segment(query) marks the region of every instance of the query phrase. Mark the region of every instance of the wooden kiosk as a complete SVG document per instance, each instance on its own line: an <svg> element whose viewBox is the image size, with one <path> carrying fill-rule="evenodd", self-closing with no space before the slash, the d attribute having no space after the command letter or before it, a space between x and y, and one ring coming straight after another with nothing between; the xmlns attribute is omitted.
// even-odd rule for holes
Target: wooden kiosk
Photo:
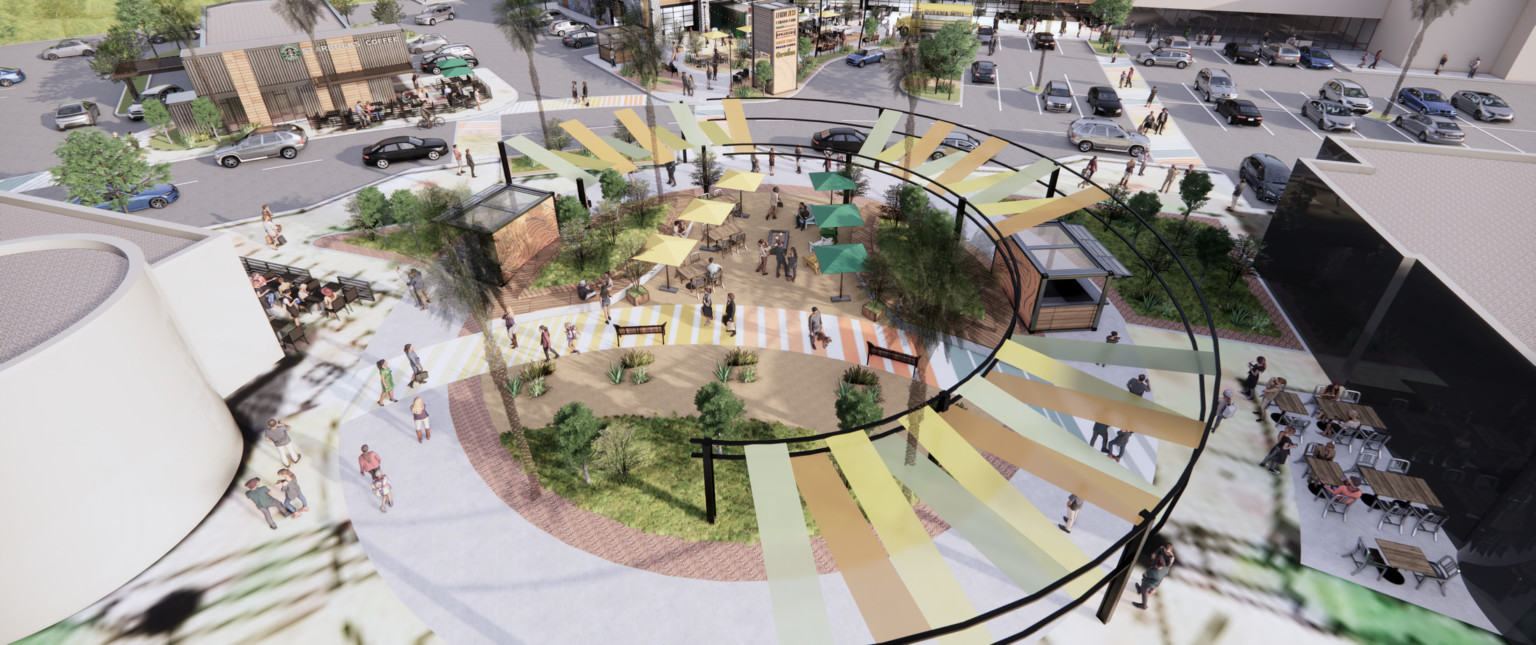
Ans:
<svg viewBox="0 0 1536 645"><path fill-rule="evenodd" d="M1011 296L1012 282L1000 254L1011 253L1021 271L1020 283L1023 293L1019 301L1019 314L1029 333L1070 330L1097 330L1102 309L1106 303L1109 280L1133 275L1085 227L1053 220L1016 234L999 244L993 258L992 275Z"/></svg>

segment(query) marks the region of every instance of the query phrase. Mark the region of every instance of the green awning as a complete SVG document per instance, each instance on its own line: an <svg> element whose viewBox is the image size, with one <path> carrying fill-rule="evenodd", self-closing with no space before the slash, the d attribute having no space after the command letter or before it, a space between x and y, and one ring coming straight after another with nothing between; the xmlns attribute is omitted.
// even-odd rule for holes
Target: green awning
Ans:
<svg viewBox="0 0 1536 645"><path fill-rule="evenodd" d="M813 172L809 174L814 190L821 191L851 190L857 187L851 179L841 173L833 172Z"/></svg>
<svg viewBox="0 0 1536 645"><path fill-rule="evenodd" d="M830 204L826 205L814 205L810 207L818 228L834 228L850 226L861 226L865 224L864 220L857 207L851 204Z"/></svg>
<svg viewBox="0 0 1536 645"><path fill-rule="evenodd" d="M469 68L468 62L461 58L455 58L448 58L437 62L436 67L440 70L446 70L452 68Z"/></svg>
<svg viewBox="0 0 1536 645"><path fill-rule="evenodd" d="M837 274L858 272L864 270L864 263L867 257L865 246L861 243L853 244L821 245L813 247L821 273L826 274Z"/></svg>
<svg viewBox="0 0 1536 645"><path fill-rule="evenodd" d="M441 70L441 75L446 78L453 78L471 75L473 74L473 70L467 67L454 67Z"/></svg>

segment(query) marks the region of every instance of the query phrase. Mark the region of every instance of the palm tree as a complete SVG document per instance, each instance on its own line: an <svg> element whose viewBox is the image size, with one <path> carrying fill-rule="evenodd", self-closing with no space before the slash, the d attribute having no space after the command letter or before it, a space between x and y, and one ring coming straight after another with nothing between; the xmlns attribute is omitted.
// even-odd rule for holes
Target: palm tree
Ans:
<svg viewBox="0 0 1536 645"><path fill-rule="evenodd" d="M915 136L915 112L918 101L917 94L907 87L910 82L921 79L921 67L918 47L914 44L917 38L909 34L907 42L897 57L896 64L887 66L887 72L891 81L893 93L906 96L909 107L906 123L906 137L910 138ZM904 163L909 168L914 166L914 160L908 159ZM913 24L921 24L919 19Z"/></svg>
<svg viewBox="0 0 1536 645"><path fill-rule="evenodd" d="M324 0L278 0L276 6L279 16L291 27L304 32L317 59L319 51L314 39L315 28L322 15L329 11L328 6ZM322 64L322 73L329 86L329 74L325 72ZM344 111L344 106L332 106Z"/></svg>
<svg viewBox="0 0 1536 645"><path fill-rule="evenodd" d="M544 111L540 81L534 55L534 46L543 32L539 23L539 15L542 11L543 3L532 0L500 0L495 7L495 23L509 43L523 50L528 60L529 80L534 92L539 119L541 126L540 131L545 138L546 146L551 131Z"/></svg>
<svg viewBox="0 0 1536 645"><path fill-rule="evenodd" d="M530 497L538 498L541 488L534 460L514 399L505 386L510 380L510 369L491 330L491 313L501 290L482 277L494 274L494 269L487 270L488 263L477 252L478 246L450 244L440 259L430 264L425 277L427 287L437 305L433 312L445 320L456 321L473 319L479 326L490 373L502 401L508 424L515 439L518 457L530 487Z"/></svg>
<svg viewBox="0 0 1536 645"><path fill-rule="evenodd" d="M1412 62L1417 55L1428 28L1438 19L1453 12L1457 6L1470 2L1470 0L1410 0L1409 10L1412 18L1419 22L1419 28L1402 65L1399 77L1386 105L1381 113L1384 118L1388 116L1401 90Z"/></svg>
<svg viewBox="0 0 1536 645"><path fill-rule="evenodd" d="M627 51L630 55L629 63L634 69L635 79L646 91L645 113L649 133L630 133L644 139L648 135L651 150L660 150L661 143L655 132L657 125L655 109L654 89L663 69L662 35L658 27L652 23L649 8L649 2L641 2L642 10L631 10L626 14L621 51ZM663 185L661 164L654 164L656 195L659 203Z"/></svg>

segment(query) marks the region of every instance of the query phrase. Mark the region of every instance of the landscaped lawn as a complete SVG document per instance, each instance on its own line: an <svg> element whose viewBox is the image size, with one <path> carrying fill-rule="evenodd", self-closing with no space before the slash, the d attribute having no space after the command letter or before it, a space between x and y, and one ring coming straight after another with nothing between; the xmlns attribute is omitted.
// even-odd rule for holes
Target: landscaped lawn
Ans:
<svg viewBox="0 0 1536 645"><path fill-rule="evenodd" d="M1201 288L1218 328L1275 337L1281 334L1244 279L1233 280L1224 266L1212 266L1208 272L1196 255L1194 243L1185 242L1179 256L1197 282L1205 274ZM1110 233L1097 219L1084 215L1069 216L1069 221L1085 225L1136 277L1113 281L1113 287L1137 314L1151 318L1180 321L1167 293L1126 244ZM1178 270L1175 264L1162 272L1170 290L1194 326L1202 327L1206 324L1194 287ZM1180 218L1160 217L1153 220L1161 235L1172 244L1178 239L1177 228L1183 223ZM1154 257L1155 238L1143 232L1136 244L1148 258ZM1116 227L1129 238L1133 235L1129 226ZM1190 221L1191 227L1209 227L1204 223Z"/></svg>
<svg viewBox="0 0 1536 645"><path fill-rule="evenodd" d="M444 242L441 238L442 228L435 226L420 227L414 234L411 230L402 228L371 236L366 234L358 235L347 240L348 243L359 246L398 253L412 257L428 257L442 250Z"/></svg>
<svg viewBox="0 0 1536 645"><path fill-rule="evenodd" d="M565 249L543 269L530 288L534 289L577 284L582 280L594 281L604 273L613 270L637 252L645 240L655 232L655 226L645 227L628 227L620 230L612 242L597 246L598 255L585 258L585 263L579 262L575 254ZM594 230L592 235L605 237L609 234Z"/></svg>
<svg viewBox="0 0 1536 645"><path fill-rule="evenodd" d="M0 39L0 45L59 39L104 34L116 21L114 0L33 0L29 2L22 0L0 0L0 13L7 15L5 22L15 28L15 32L6 38ZM198 8L219 3L226 0L189 0L191 5ZM176 48L175 42L155 46L161 50Z"/></svg>
<svg viewBox="0 0 1536 645"><path fill-rule="evenodd" d="M121 89L120 99L115 110L114 114L126 115L129 107L133 102L132 96L125 87ZM146 86L148 82L152 79L152 76L142 76L131 79L137 90L142 91Z"/></svg>
<svg viewBox="0 0 1536 645"><path fill-rule="evenodd" d="M702 460L690 457L695 446L687 439L701 436L696 417L650 417L626 416L602 419L606 423L634 423L637 437L650 456L650 462L623 482L604 474L592 472L592 485L586 484L580 471L565 464L559 455L554 426L526 431L543 486L581 507L639 530L670 535L693 541L757 542L759 538L745 461L715 460L717 519L712 525L705 521ZM807 429L753 420L744 422L743 439L759 439L814 435ZM516 454L511 433L501 434L503 445ZM808 511L803 511L811 535L820 534ZM809 446L790 444L790 450L800 450Z"/></svg>
<svg viewBox="0 0 1536 645"><path fill-rule="evenodd" d="M907 90L919 97L943 102L958 103L963 89L963 83L959 75L950 80L954 87L952 92L940 84L935 84L932 79L921 79L920 84L916 87L909 83Z"/></svg>

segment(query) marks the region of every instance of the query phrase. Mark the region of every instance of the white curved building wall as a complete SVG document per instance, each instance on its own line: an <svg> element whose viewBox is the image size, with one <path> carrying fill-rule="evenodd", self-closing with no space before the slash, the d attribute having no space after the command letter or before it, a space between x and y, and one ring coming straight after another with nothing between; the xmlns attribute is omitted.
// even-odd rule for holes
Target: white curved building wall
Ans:
<svg viewBox="0 0 1536 645"><path fill-rule="evenodd" d="M53 236L0 244L0 254L48 246L110 249L129 259L128 272L115 292L91 313L62 333L1 366L0 443L7 460L0 477L0 642L10 642L66 618L132 579L177 544L221 498L235 474L242 451L241 434L221 395L209 382L138 248L120 239L94 236Z"/></svg>

